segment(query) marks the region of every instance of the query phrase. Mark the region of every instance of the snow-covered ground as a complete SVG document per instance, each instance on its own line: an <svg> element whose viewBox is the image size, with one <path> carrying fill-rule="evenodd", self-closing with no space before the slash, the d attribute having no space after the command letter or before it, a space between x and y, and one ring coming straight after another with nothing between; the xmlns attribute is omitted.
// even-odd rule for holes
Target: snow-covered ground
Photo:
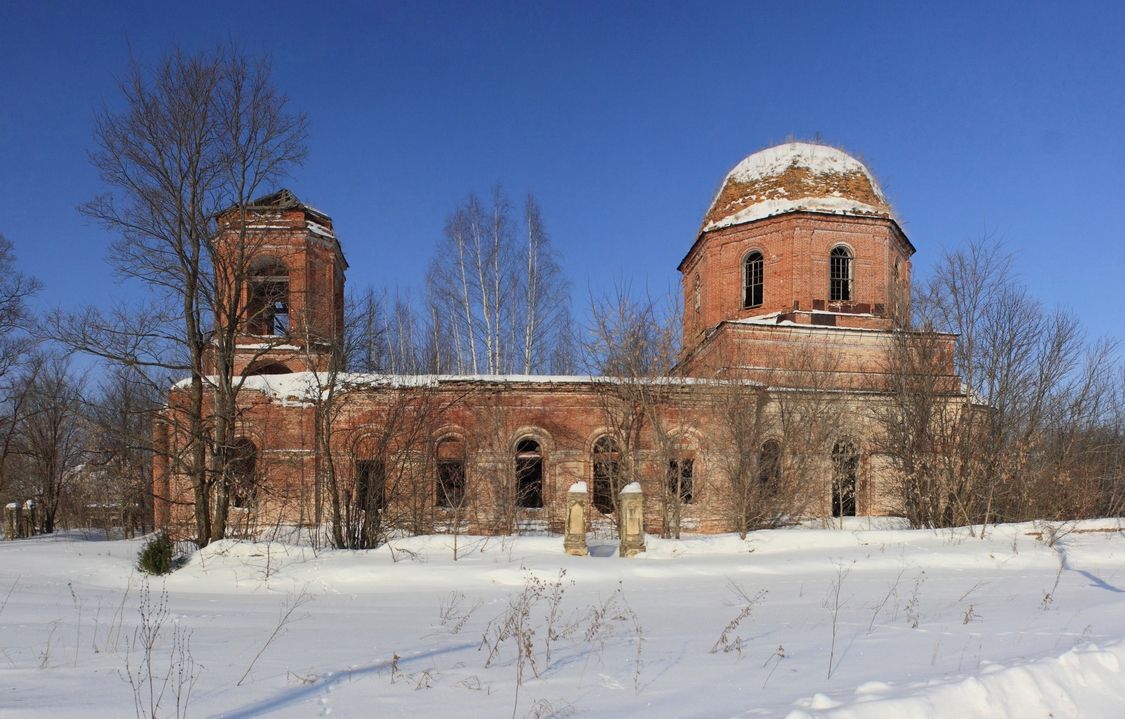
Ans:
<svg viewBox="0 0 1125 719"><path fill-rule="evenodd" d="M0 543L0 717L134 717L134 677L143 710L159 699L159 716L176 716L176 690L188 716L263 717L507 716L1074 717L1120 717L1125 711L1125 538L1120 519L1067 524L1053 547L1035 536L1044 527L1030 523L971 530L914 531L858 520L841 530L805 528L675 540L648 539L648 552L630 561L616 557L615 545L593 543L590 557L564 556L561 537L459 538L456 562L449 536L408 538L370 552L321 551L277 543L222 542L199 553L166 580L144 580L133 568L140 541L99 541L76 534ZM150 696L141 625L156 629L165 610L149 656L156 685Z"/></svg>

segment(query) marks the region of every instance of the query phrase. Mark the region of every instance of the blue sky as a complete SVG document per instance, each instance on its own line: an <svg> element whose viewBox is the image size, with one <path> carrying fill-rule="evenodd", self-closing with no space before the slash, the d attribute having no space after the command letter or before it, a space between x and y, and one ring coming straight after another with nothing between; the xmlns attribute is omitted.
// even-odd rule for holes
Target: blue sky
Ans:
<svg viewBox="0 0 1125 719"><path fill-rule="evenodd" d="M117 284L104 256L111 237L74 210L104 189L88 161L95 109L120 103L116 87L132 52L143 62L155 61L176 43L191 50L235 39L248 53L272 55L276 82L311 122L310 158L287 183L299 197L332 215L351 265L349 288L417 288L447 215L472 191L485 195L499 181L515 199L530 191L537 196L571 282L580 317L589 292L622 279L660 294L679 283L675 267L694 239L700 220L726 172L746 154L788 138L820 138L862 157L881 181L916 248L915 273L923 275L940 250L986 234L1002 239L1017 256L1016 268L1035 296L1078 313L1091 335L1125 336L1117 301L1125 274L1125 10L1120 4L1006 3L551 3L25 2L0 0L0 232L15 244L22 268L44 281L39 308L138 296L138 289Z"/></svg>

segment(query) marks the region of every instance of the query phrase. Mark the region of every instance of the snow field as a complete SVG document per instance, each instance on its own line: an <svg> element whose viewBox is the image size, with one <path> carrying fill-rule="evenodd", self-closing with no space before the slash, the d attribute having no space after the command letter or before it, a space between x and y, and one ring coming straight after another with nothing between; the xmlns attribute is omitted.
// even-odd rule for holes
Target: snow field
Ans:
<svg viewBox="0 0 1125 719"><path fill-rule="evenodd" d="M459 537L456 562L450 535L405 538L368 552L331 551L280 543L223 541L198 552L168 579L151 578L147 608L141 607L143 577L132 569L141 541L100 541L77 534L0 543L0 717L134 717L134 692L126 676L142 666L143 653L132 638L147 614L151 626L165 596L168 614L151 652L155 678L193 665L196 679L187 702L187 716L518 716L1061 717L1118 717L1125 702L1125 536L1117 519L1067 524L1053 547L1036 537L1044 527L1026 524L952 530L912 532L893 520L850 520L844 529L802 528L669 540L647 537L648 553L622 560L611 543L591 541L591 557L564 556L561 537ZM160 704L160 716L176 716L174 672ZM170 658L175 630L189 637L188 661Z"/></svg>

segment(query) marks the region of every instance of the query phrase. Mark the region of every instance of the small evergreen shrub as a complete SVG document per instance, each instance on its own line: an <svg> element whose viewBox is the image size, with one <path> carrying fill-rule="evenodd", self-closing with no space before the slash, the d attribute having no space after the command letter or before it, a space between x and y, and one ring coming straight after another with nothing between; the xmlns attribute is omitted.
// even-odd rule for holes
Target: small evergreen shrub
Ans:
<svg viewBox="0 0 1125 719"><path fill-rule="evenodd" d="M149 574L158 575L169 574L172 570L174 545L166 533L160 532L145 543L138 555L137 566L140 571Z"/></svg>

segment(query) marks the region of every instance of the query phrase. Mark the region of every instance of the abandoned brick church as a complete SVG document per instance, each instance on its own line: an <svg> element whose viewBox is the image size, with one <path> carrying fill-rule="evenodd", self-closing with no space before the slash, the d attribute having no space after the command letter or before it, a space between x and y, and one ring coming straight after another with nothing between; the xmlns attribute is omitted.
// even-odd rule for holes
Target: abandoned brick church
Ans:
<svg viewBox="0 0 1125 719"><path fill-rule="evenodd" d="M900 331L897 321L908 301L913 247L872 174L860 161L831 146L789 142L754 153L730 170L679 266L683 293L683 350L678 364L668 377L361 375L334 372L342 326L346 260L331 219L284 190L252 204L239 228L221 222L220 233L238 230L259 239L246 292L247 319L239 327L235 372L246 377L237 399L239 459L230 470L230 521L250 528L281 523L318 526L333 522L372 522L407 531L513 532L526 528L561 530L568 487L583 480L591 489L592 516L611 516L620 487L635 480L643 489L646 527L650 532L739 530L792 518L896 513L901 502L894 468L879 443L896 370L888 355L896 342L921 340L929 345L934 384L949 404L967 402L953 369L953 335ZM185 390L177 385L158 428L153 480L158 524L189 531L194 492L177 458L187 441L174 416Z"/></svg>

